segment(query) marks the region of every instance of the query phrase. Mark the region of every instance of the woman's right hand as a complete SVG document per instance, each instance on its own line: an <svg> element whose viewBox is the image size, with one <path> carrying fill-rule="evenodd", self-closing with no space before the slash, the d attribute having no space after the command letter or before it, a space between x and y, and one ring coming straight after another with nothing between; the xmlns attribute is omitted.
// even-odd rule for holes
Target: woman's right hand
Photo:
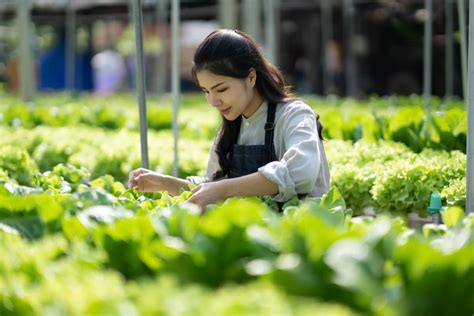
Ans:
<svg viewBox="0 0 474 316"><path fill-rule="evenodd" d="M164 190L163 185L163 175L157 172L148 169L142 168L137 169L130 172L129 177L128 184L130 188L134 188L140 192L152 192Z"/></svg>

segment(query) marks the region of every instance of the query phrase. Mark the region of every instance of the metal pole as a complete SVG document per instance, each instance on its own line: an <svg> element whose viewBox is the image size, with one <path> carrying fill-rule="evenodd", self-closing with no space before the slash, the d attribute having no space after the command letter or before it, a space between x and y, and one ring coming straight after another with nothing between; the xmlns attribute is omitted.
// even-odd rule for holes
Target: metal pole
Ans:
<svg viewBox="0 0 474 316"><path fill-rule="evenodd" d="M425 9L426 13L424 27L424 71L423 84L424 104L426 115L429 115L431 108L431 85L432 63L432 45L431 47L432 39L432 14L433 10L432 5L432 0L425 0Z"/></svg>
<svg viewBox="0 0 474 316"><path fill-rule="evenodd" d="M159 52L156 72L157 74L157 87L158 97L162 97L165 92L166 88L167 74L167 55L168 51L167 38L167 34L166 29L168 14L168 0L157 0L156 13L157 19L158 37L162 42L162 50L160 54Z"/></svg>
<svg viewBox="0 0 474 316"><path fill-rule="evenodd" d="M17 23L19 39L19 58L20 80L20 93L23 100L28 102L33 100L35 92L35 73L33 57L32 37L31 37L33 25L31 22L31 18L32 0L18 0L17 5Z"/></svg>
<svg viewBox="0 0 474 316"><path fill-rule="evenodd" d="M75 56L76 44L76 16L75 11L73 5L73 0L69 0L66 13L66 56L65 60L66 66L66 89L70 91L74 91L75 85L75 64L76 60Z"/></svg>
<svg viewBox="0 0 474 316"><path fill-rule="evenodd" d="M219 0L218 3L218 10L220 25L225 28L231 29L235 29L237 26L237 9L236 0Z"/></svg>
<svg viewBox="0 0 474 316"><path fill-rule="evenodd" d="M471 22L474 21L474 0L470 0L469 13L469 39L468 43L469 47L468 72L468 106L467 110L468 114L468 123L467 146L467 155L466 188L466 212L469 213L474 211L474 160L473 162L474 156L474 56L474 23Z"/></svg>
<svg viewBox="0 0 474 316"><path fill-rule="evenodd" d="M133 26L134 28L134 13L133 4L134 0L128 0L128 8L127 12L128 20L128 27L132 28ZM130 80L130 86L131 90L137 89L136 88L136 74L134 77L133 73L134 69L132 68L129 70L131 71ZM136 64L136 59L133 53L129 56L130 60L130 63Z"/></svg>
<svg viewBox="0 0 474 316"><path fill-rule="evenodd" d="M461 39L460 40L461 65L462 80L462 84L463 98L465 101L467 98L467 45L466 41L467 37L466 25L465 16L465 9L464 0L458 0L458 14L460 34Z"/></svg>
<svg viewBox="0 0 474 316"><path fill-rule="evenodd" d="M279 0L265 0L264 4L265 6L265 31L266 53L267 57L272 63L276 64L277 60L277 48L278 30L279 24L277 19L279 8Z"/></svg>
<svg viewBox="0 0 474 316"><path fill-rule="evenodd" d="M172 73L173 117L172 126L173 124L174 148L173 175L178 177L178 136L179 129L178 122L178 109L180 98L180 28L180 5L179 0L172 0L172 14L171 18L172 26Z"/></svg>
<svg viewBox="0 0 474 316"><path fill-rule="evenodd" d="M432 219L433 223L438 224L436 225L440 225L441 223L441 215L438 211L438 213L436 213L432 215Z"/></svg>
<svg viewBox="0 0 474 316"><path fill-rule="evenodd" d="M332 7L331 0L321 0L321 21L322 23L321 28L322 32L323 66L323 92L325 95L329 94L332 87L333 86L331 76L329 73L328 64L329 57L328 55L329 43L333 36L332 17Z"/></svg>
<svg viewBox="0 0 474 316"><path fill-rule="evenodd" d="M243 0L243 25L244 31L254 38L257 43L261 43L261 23L260 25L261 17L261 0Z"/></svg>
<svg viewBox="0 0 474 316"><path fill-rule="evenodd" d="M343 6L344 16L345 38L346 45L345 68L345 80L347 95L351 97L356 97L357 91L356 63L354 55L353 47L354 27L355 11L354 4L354 0L344 0Z"/></svg>
<svg viewBox="0 0 474 316"><path fill-rule="evenodd" d="M453 0L445 0L445 5L446 9L445 12L445 16L446 24L445 22L446 43L445 50L446 48L445 63L446 81L445 94L445 98L449 99L453 96L454 78L453 69L454 71L454 57L453 50L454 52L453 31L454 28L453 23Z"/></svg>
<svg viewBox="0 0 474 316"><path fill-rule="evenodd" d="M133 21L135 33L135 53L136 79L137 95L139 106L140 128L141 150L142 168L149 168L148 152L147 131L146 99L144 68L143 47L143 28L142 5L142 0L132 0L133 14Z"/></svg>
<svg viewBox="0 0 474 316"><path fill-rule="evenodd" d="M277 64L279 63L279 56L280 38L280 34L281 14L281 1L283 0L276 0L275 3L274 13L275 19L275 25L274 29L275 33L274 46L275 51L274 54L274 63Z"/></svg>

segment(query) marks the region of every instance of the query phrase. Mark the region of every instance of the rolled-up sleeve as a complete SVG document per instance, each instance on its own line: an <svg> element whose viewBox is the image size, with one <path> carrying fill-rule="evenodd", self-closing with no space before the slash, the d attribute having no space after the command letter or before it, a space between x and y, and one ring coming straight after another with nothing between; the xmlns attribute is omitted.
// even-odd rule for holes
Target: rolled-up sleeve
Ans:
<svg viewBox="0 0 474 316"><path fill-rule="evenodd" d="M275 201L284 202L298 194L303 194L311 192L314 188L319 172L321 163L320 158L320 140L318 134L315 115L311 108L304 104L290 109L280 117L275 126L276 131L278 127L278 133L275 133L275 142L280 141L284 153L280 160L271 162L259 168L258 171L269 180L277 184L279 189L279 193L273 197Z"/></svg>
<svg viewBox="0 0 474 316"><path fill-rule="evenodd" d="M198 185L202 183L209 182L209 179L205 176L189 176L185 178L189 181L193 184L196 185Z"/></svg>

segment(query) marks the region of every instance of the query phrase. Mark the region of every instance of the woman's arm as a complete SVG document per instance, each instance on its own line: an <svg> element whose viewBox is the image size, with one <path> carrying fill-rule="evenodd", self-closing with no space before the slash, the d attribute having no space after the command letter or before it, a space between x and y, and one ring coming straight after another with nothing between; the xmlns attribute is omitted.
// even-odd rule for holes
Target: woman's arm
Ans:
<svg viewBox="0 0 474 316"><path fill-rule="evenodd" d="M283 202L299 194L311 193L314 189L322 166L321 158L324 150L318 135L316 119L313 110L307 105L299 101L284 106L284 111L278 120L275 127L275 139L276 145L280 159L269 163L259 168L258 172L271 181L277 184L279 188L279 193L272 197L279 202Z"/></svg>
<svg viewBox="0 0 474 316"><path fill-rule="evenodd" d="M172 195L178 195L181 189L189 190L189 181L175 177L167 175L163 175L157 172L143 168L139 168L131 172L129 176L129 187L135 188L138 192L143 192L168 191Z"/></svg>
<svg viewBox="0 0 474 316"><path fill-rule="evenodd" d="M139 168L129 173L129 179L128 183L130 187L136 188L138 192L143 192L167 191L172 195L178 195L181 189L188 190L191 183L198 184L203 182L207 182L211 179L213 174L220 169L217 155L215 152L215 142L212 143L209 154L209 158L206 177L191 176L184 179L179 178L167 175L164 175L154 171L142 168Z"/></svg>
<svg viewBox="0 0 474 316"><path fill-rule="evenodd" d="M172 176L167 175L163 175L162 177L163 185L168 189L163 189L167 191L172 195L175 196L175 195L179 195L181 189L183 189L187 191L189 191L189 185L190 181Z"/></svg>
<svg viewBox="0 0 474 316"><path fill-rule="evenodd" d="M230 197L246 197L251 196L274 195L278 193L278 185L266 178L258 172L257 172L237 178L225 179L220 181L203 183L192 190L193 194L188 201L198 205L203 212L207 205L223 200Z"/></svg>
<svg viewBox="0 0 474 316"><path fill-rule="evenodd" d="M242 197L255 196L270 195L274 195L279 192L277 184L265 178L260 172L256 172L251 174L244 176L236 178L226 179L221 181L224 190L225 190L227 197L241 196Z"/></svg>

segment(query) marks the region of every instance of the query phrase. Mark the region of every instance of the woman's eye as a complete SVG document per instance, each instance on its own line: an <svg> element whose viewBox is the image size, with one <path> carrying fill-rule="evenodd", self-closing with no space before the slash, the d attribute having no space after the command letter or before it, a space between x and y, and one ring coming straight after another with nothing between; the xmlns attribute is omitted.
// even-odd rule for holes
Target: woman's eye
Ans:
<svg viewBox="0 0 474 316"><path fill-rule="evenodd" d="M222 88L224 89L218 90L216 91L220 93L223 92L227 90L227 88Z"/></svg>

